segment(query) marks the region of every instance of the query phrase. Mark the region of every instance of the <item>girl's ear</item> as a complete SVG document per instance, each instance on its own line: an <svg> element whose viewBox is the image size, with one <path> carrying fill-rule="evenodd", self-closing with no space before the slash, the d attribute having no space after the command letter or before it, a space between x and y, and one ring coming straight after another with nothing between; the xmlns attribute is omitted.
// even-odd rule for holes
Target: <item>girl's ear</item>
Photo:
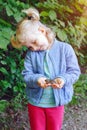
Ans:
<svg viewBox="0 0 87 130"><path fill-rule="evenodd" d="M46 37L46 31L44 27L39 27L39 29L38 30L44 34Z"/></svg>

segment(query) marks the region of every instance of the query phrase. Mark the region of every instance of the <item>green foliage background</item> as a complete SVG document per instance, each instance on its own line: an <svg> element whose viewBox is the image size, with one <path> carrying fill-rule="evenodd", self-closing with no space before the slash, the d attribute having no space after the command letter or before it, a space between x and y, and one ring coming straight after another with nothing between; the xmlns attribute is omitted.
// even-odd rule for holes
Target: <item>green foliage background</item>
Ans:
<svg viewBox="0 0 87 130"><path fill-rule="evenodd" d="M65 0L32 0L34 1L26 0L13 0L15 1L9 0L0 0L0 50L0 79L1 77L0 84L0 99L4 99L9 100L15 98L21 99L18 97L25 98L24 90L25 88L21 74L23 67L24 56L26 52L26 49L24 48L20 50L17 50L12 47L10 43L10 38L15 32L17 22L19 22L24 16L24 15L21 11L21 10L26 9L32 6L37 8L39 10L41 18L41 21L52 29L56 34L56 36L58 40L67 42L72 45L76 53L79 60L79 63L81 67L86 65L87 63L87 10L87 2L84 0L78 0L80 1L74 0L67 1ZM84 93L82 97L86 97L87 87L87 80L84 80L84 84L83 81L82 77L75 86L75 89L77 93ZM73 102L75 102L74 100L78 98L74 97ZM82 90L82 82L84 85Z"/></svg>

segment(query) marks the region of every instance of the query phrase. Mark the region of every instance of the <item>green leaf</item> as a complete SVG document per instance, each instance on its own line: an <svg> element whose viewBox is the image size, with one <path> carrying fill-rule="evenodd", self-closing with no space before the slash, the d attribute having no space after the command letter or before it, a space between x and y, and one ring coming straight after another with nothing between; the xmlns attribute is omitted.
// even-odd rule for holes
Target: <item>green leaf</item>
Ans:
<svg viewBox="0 0 87 130"><path fill-rule="evenodd" d="M69 27L69 30L67 30L71 32L70 36L71 35L72 36L76 34L76 31L74 27Z"/></svg>
<svg viewBox="0 0 87 130"><path fill-rule="evenodd" d="M13 60L11 60L11 73L16 73L16 62Z"/></svg>
<svg viewBox="0 0 87 130"><path fill-rule="evenodd" d="M0 48L6 50L7 48L8 43L9 45L9 40L6 39L2 37L0 37Z"/></svg>
<svg viewBox="0 0 87 130"><path fill-rule="evenodd" d="M54 10L50 10L52 11L49 11L49 16L52 21L54 21L57 17L56 12Z"/></svg>
<svg viewBox="0 0 87 130"><path fill-rule="evenodd" d="M20 12L17 11L14 15L15 20L18 22L22 19L22 17L20 13Z"/></svg>
<svg viewBox="0 0 87 130"><path fill-rule="evenodd" d="M16 3L17 7L25 8L29 8L29 4L26 3L26 4L22 2L18 1Z"/></svg>
<svg viewBox="0 0 87 130"><path fill-rule="evenodd" d="M49 16L48 12L44 11L43 10L40 14L40 16L47 17L45 16Z"/></svg>
<svg viewBox="0 0 87 130"><path fill-rule="evenodd" d="M58 29L58 26L53 26L51 27L54 32L57 33Z"/></svg>
<svg viewBox="0 0 87 130"><path fill-rule="evenodd" d="M6 65L7 64L6 61L2 60L1 59L1 64Z"/></svg>
<svg viewBox="0 0 87 130"><path fill-rule="evenodd" d="M13 14L13 12L7 4L6 9L6 11L8 16L12 16Z"/></svg>
<svg viewBox="0 0 87 130"><path fill-rule="evenodd" d="M74 3L75 6L77 10L81 13L83 12L83 8L77 3Z"/></svg>
<svg viewBox="0 0 87 130"><path fill-rule="evenodd" d="M11 88L11 84L7 81L5 80L1 80L1 84L2 84L4 88L3 89Z"/></svg>
<svg viewBox="0 0 87 130"><path fill-rule="evenodd" d="M67 39L67 35L65 31L63 30L58 29L57 35L60 40L65 41Z"/></svg>
<svg viewBox="0 0 87 130"><path fill-rule="evenodd" d="M18 87L16 86L14 86L13 89L14 92L18 92Z"/></svg>
<svg viewBox="0 0 87 130"><path fill-rule="evenodd" d="M9 74L7 70L3 67L0 68L0 72L1 72L6 75L8 75Z"/></svg>
<svg viewBox="0 0 87 130"><path fill-rule="evenodd" d="M81 23L87 26L87 18L83 17L80 18L80 23Z"/></svg>
<svg viewBox="0 0 87 130"><path fill-rule="evenodd" d="M78 2L81 4L85 5L86 7L87 5L87 1L85 0L79 0Z"/></svg>
<svg viewBox="0 0 87 130"><path fill-rule="evenodd" d="M65 27L65 22L64 22L60 20L58 20L58 21L62 27Z"/></svg>
<svg viewBox="0 0 87 130"><path fill-rule="evenodd" d="M0 4L3 4L3 0L0 0Z"/></svg>
<svg viewBox="0 0 87 130"><path fill-rule="evenodd" d="M4 20L0 18L0 22L1 26L2 24L6 26L11 27L11 24Z"/></svg>
<svg viewBox="0 0 87 130"><path fill-rule="evenodd" d="M65 9L65 10L70 13L73 13L73 10L67 6L63 8Z"/></svg>
<svg viewBox="0 0 87 130"><path fill-rule="evenodd" d="M3 28L0 32L0 48L6 50L7 48L7 46L10 42L11 34L12 36L13 32L11 29L12 28L7 27ZM8 34L8 32L9 32L9 33Z"/></svg>
<svg viewBox="0 0 87 130"><path fill-rule="evenodd" d="M11 29L12 28L4 28L2 31L2 36L7 39L10 40L10 38L13 32ZM8 34L8 32L9 32L9 33Z"/></svg>
<svg viewBox="0 0 87 130"><path fill-rule="evenodd" d="M11 72L12 74L16 73L16 68L12 66L11 67Z"/></svg>
<svg viewBox="0 0 87 130"><path fill-rule="evenodd" d="M6 109L7 106L8 108L9 102L5 100L4 100L0 100L0 112L4 112Z"/></svg>

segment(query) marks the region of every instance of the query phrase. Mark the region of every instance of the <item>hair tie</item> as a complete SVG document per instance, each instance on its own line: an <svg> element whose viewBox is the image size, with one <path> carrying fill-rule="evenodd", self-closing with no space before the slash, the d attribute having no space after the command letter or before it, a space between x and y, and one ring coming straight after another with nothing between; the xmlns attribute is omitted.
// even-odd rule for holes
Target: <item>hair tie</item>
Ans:
<svg viewBox="0 0 87 130"><path fill-rule="evenodd" d="M28 16L28 20L32 20L33 18L33 16Z"/></svg>
<svg viewBox="0 0 87 130"><path fill-rule="evenodd" d="M28 20L36 21L39 21L40 19L39 13L38 10L37 10L33 8L28 8L30 9L22 10L22 13L23 11L26 15L27 13L28 18L27 16Z"/></svg>

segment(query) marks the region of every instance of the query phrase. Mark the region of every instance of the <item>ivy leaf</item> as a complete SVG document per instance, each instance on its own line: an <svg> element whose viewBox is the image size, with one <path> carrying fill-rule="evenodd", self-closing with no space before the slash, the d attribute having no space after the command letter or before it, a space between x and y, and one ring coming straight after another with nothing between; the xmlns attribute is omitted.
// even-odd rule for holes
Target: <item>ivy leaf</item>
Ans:
<svg viewBox="0 0 87 130"><path fill-rule="evenodd" d="M82 13L83 11L83 9L77 4L79 3L74 3L75 6L78 11Z"/></svg>
<svg viewBox="0 0 87 130"><path fill-rule="evenodd" d="M78 2L81 4L85 5L86 7L87 5L87 1L85 0L79 0Z"/></svg>
<svg viewBox="0 0 87 130"><path fill-rule="evenodd" d="M6 11L8 16L12 16L13 14L13 12L7 4L6 9Z"/></svg>
<svg viewBox="0 0 87 130"><path fill-rule="evenodd" d="M4 112L9 104L9 102L5 100L0 100L0 112Z"/></svg>
<svg viewBox="0 0 87 130"><path fill-rule="evenodd" d="M1 59L1 64L6 65L6 61L2 60Z"/></svg>
<svg viewBox="0 0 87 130"><path fill-rule="evenodd" d="M80 18L80 23L81 23L87 26L87 18L83 17Z"/></svg>
<svg viewBox="0 0 87 130"><path fill-rule="evenodd" d="M7 39L10 40L10 38L13 32L10 27L8 28L6 28L2 29L2 36ZM9 33L8 34L8 32L9 32Z"/></svg>
<svg viewBox="0 0 87 130"><path fill-rule="evenodd" d="M3 88L4 90L8 88L11 88L11 84L7 81L5 80L1 80L2 87L3 86L5 87Z"/></svg>
<svg viewBox="0 0 87 130"><path fill-rule="evenodd" d="M8 75L8 71L3 67L1 67L0 69L0 73L1 72L6 75Z"/></svg>
<svg viewBox="0 0 87 130"><path fill-rule="evenodd" d="M2 37L0 37L0 48L6 50L7 50L7 45L9 44L9 40L6 39Z"/></svg>
<svg viewBox="0 0 87 130"><path fill-rule="evenodd" d="M48 12L44 11L43 10L40 14L40 16L44 16L45 17L49 15Z"/></svg>
<svg viewBox="0 0 87 130"><path fill-rule="evenodd" d="M57 33L58 29L58 26L53 26L51 27L54 32Z"/></svg>
<svg viewBox="0 0 87 130"><path fill-rule="evenodd" d="M73 10L67 6L63 8L65 9L65 10L70 13L73 13Z"/></svg>
<svg viewBox="0 0 87 130"><path fill-rule="evenodd" d="M50 11L49 12L49 16L52 21L54 21L57 17L56 12L52 10Z"/></svg>
<svg viewBox="0 0 87 130"><path fill-rule="evenodd" d="M11 61L11 71L12 75L14 73L16 73L16 63L14 62L12 63Z"/></svg>
<svg viewBox="0 0 87 130"><path fill-rule="evenodd" d="M65 27L65 23L63 21L59 20L58 21L62 27Z"/></svg>
<svg viewBox="0 0 87 130"><path fill-rule="evenodd" d="M3 0L0 0L0 4L4 3L3 2Z"/></svg>
<svg viewBox="0 0 87 130"><path fill-rule="evenodd" d="M3 25L9 27L11 27L11 24L4 20L0 18L0 25L2 25L0 29L1 29Z"/></svg>
<svg viewBox="0 0 87 130"><path fill-rule="evenodd" d="M12 36L13 32L10 27L5 27L3 28L2 26L0 33L0 48L6 50L7 48L7 46L10 42L11 34ZM8 32L9 32L9 33L8 34Z"/></svg>
<svg viewBox="0 0 87 130"><path fill-rule="evenodd" d="M67 40L67 35L65 31L60 29L58 29L57 35L60 40L63 41Z"/></svg>
<svg viewBox="0 0 87 130"><path fill-rule="evenodd" d="M14 86L13 89L14 92L18 92L18 86Z"/></svg>
<svg viewBox="0 0 87 130"><path fill-rule="evenodd" d="M22 19L22 17L20 13L20 12L17 11L14 15L15 20L18 22Z"/></svg>

